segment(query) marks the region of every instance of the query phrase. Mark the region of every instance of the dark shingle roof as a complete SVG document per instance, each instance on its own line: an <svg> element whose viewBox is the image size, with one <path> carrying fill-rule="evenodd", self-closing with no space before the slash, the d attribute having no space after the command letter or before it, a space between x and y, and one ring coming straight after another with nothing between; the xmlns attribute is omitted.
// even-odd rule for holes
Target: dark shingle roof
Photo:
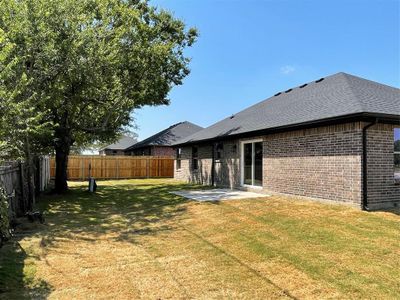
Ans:
<svg viewBox="0 0 400 300"><path fill-rule="evenodd" d="M130 150L150 146L170 146L179 140L191 135L203 129L203 128L187 121L185 121L173 125L166 129L142 141L135 144L127 149L125 150Z"/></svg>
<svg viewBox="0 0 400 300"><path fill-rule="evenodd" d="M103 148L100 150L106 150L104 149L113 150L124 150L137 142L134 138L127 136L122 136L118 141Z"/></svg>
<svg viewBox="0 0 400 300"><path fill-rule="evenodd" d="M369 113L395 115L400 117L400 89L392 87L344 73L338 73L277 94L234 115L212 125L188 137L177 142L175 145L243 134L254 131L288 127L320 120L335 118L358 113Z"/></svg>

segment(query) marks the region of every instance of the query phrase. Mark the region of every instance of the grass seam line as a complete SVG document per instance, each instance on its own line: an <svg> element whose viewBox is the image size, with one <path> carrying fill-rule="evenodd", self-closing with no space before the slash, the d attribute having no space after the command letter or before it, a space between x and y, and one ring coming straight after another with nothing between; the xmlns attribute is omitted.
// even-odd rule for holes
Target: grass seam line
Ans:
<svg viewBox="0 0 400 300"><path fill-rule="evenodd" d="M154 261L159 268L160 269L169 275L172 279L182 290L186 297L190 298L190 296L187 290L179 281L173 274L172 272L171 272L166 268L164 266L157 258L151 254L149 249L144 246L140 244L139 247L143 249L146 254Z"/></svg>
<svg viewBox="0 0 400 300"><path fill-rule="evenodd" d="M227 256L249 270L252 273L257 276L261 278L278 289L286 296L292 299L296 300L298 299L294 296L288 291L284 289L275 283L267 277L263 275L258 271L242 261L232 254L229 253L217 246L212 243L200 235L193 231L182 225L177 225L186 231L197 237L199 239L219 252Z"/></svg>

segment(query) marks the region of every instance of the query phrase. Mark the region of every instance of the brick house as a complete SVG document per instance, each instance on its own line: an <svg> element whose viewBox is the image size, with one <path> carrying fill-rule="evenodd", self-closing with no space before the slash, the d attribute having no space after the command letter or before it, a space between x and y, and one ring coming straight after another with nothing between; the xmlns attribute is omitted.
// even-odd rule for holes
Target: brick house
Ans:
<svg viewBox="0 0 400 300"><path fill-rule="evenodd" d="M188 137L176 143L175 179L224 187L260 190L269 193L281 193L346 203L368 210L390 208L400 205L400 182L395 179L394 146L394 132L400 128L400 90L396 88L374 82L344 73L338 73L279 93L268 99L252 106Z"/></svg>
<svg viewBox="0 0 400 300"><path fill-rule="evenodd" d="M172 146L177 141L184 138L197 132L203 128L187 121L185 121L173 125L166 129L161 131L150 137L131 146L124 150L125 155L144 156L169 156L173 157L175 155L175 151Z"/></svg>
<svg viewBox="0 0 400 300"><path fill-rule="evenodd" d="M120 155L125 155L125 150L137 142L137 140L131 137L127 136L122 136L114 143L106 146L99 150L99 155L113 156Z"/></svg>

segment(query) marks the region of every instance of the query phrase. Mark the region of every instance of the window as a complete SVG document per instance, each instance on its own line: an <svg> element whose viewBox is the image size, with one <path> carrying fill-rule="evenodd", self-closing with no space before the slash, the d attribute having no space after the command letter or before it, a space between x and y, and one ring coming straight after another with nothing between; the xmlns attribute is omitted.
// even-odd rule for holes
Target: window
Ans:
<svg viewBox="0 0 400 300"><path fill-rule="evenodd" d="M394 131L394 176L396 180L397 182L397 179L400 183L400 128L395 128Z"/></svg>
<svg viewBox="0 0 400 300"><path fill-rule="evenodd" d="M198 168L198 148L199 147L196 146L192 147L192 168L193 170L197 170Z"/></svg>
<svg viewBox="0 0 400 300"><path fill-rule="evenodd" d="M182 150L181 148L177 148L176 151L176 169L181 169L181 150Z"/></svg>
<svg viewBox="0 0 400 300"><path fill-rule="evenodd" d="M222 158L223 152L223 143L217 143L216 148L216 160L220 160Z"/></svg>
<svg viewBox="0 0 400 300"><path fill-rule="evenodd" d="M233 145L232 146L232 154L236 154L237 152L237 145L235 144Z"/></svg>

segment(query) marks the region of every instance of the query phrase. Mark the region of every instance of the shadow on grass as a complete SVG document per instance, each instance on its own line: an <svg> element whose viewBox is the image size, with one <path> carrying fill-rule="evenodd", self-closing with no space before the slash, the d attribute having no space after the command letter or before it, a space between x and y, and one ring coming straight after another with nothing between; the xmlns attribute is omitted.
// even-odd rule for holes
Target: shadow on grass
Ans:
<svg viewBox="0 0 400 300"><path fill-rule="evenodd" d="M112 239L118 241L126 241L132 243L138 243L137 239L145 235L154 235L158 233L174 229L174 219L185 213L187 200L182 197L169 193L173 191L186 189L203 188L198 186L183 184L170 183L161 181L132 180L133 181L121 181L99 182L98 190L94 194L87 192L86 185L71 187L69 192L64 195L45 195L40 198L37 206L40 210L45 211L46 226L41 226L20 230L19 234L6 244L0 251L0 299L46 299L53 288L47 283L35 277L36 269L34 260L43 259L46 255L46 251L56 246L56 240L68 240L69 244L81 241L94 243L100 238ZM19 244L23 238L28 238L28 244L24 239L23 248ZM30 248L35 248L41 254L35 257L35 251ZM29 240L37 237L37 241Z"/></svg>
<svg viewBox="0 0 400 300"><path fill-rule="evenodd" d="M47 299L47 296L51 293L52 287L48 283L42 280L38 280L34 278L35 270L35 265L27 263L27 259L29 259L29 255L20 245L20 238L14 237L0 249L0 299Z"/></svg>
<svg viewBox="0 0 400 300"><path fill-rule="evenodd" d="M105 182L100 183L97 192L93 194L86 191L86 186L74 187L65 195L59 196L54 195L43 197L40 204L41 208L46 212L46 220L50 225L43 238L43 245L48 246L52 244L56 238L72 238L95 242L97 237L106 234L110 234L108 238L112 238L119 241L123 240L135 243L135 239L139 236L155 234L164 231L173 229L173 223L169 221L183 214L186 210L183 204L188 201L181 197L170 193L170 191L200 187L183 184L148 183L144 180L137 182L132 181L132 184L112 184Z"/></svg>

